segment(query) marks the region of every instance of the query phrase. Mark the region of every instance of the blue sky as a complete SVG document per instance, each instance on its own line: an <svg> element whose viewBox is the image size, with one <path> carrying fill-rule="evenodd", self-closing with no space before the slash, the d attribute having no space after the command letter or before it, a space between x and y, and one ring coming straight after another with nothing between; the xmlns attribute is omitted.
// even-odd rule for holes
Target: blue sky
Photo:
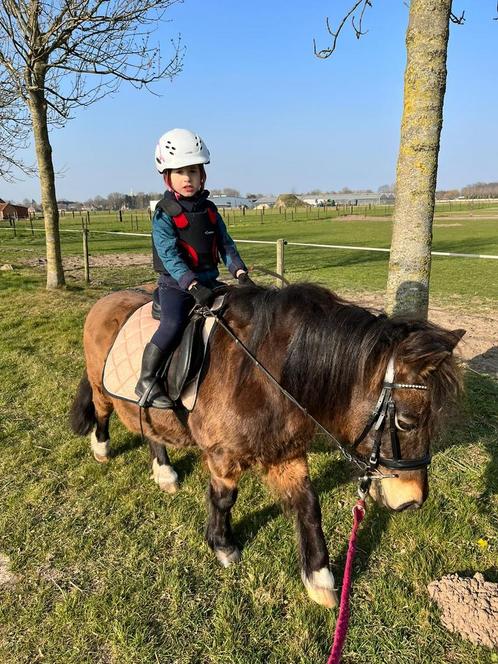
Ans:
<svg viewBox="0 0 498 664"><path fill-rule="evenodd" d="M409 10L401 0L376 0L365 18L368 34L357 41L350 28L345 29L335 54L328 60L318 60L312 53L313 36L322 48L328 44L324 18L328 14L334 26L352 0L260 1L238 3L231 0L187 0L172 7L167 14L171 21L159 26L154 38L163 44L165 56L170 52L170 39L180 33L187 48L183 72L171 82L165 80L154 87L160 98L122 85L120 92L86 109L79 109L65 128L50 131L56 168L63 174L57 177L57 197L79 200L116 191L127 192L161 190L161 180L154 168L153 155L158 136L173 127L192 128L201 134L211 151L212 163L208 168L208 188L234 187L243 192L279 193L289 191L303 192L311 189L372 188L394 181L400 126L405 58L404 40ZM466 9L466 25L451 27L448 64L448 78L440 158L438 188L453 188L477 181L498 181L498 133L497 129L498 87L496 83L498 21L493 21L495 3L491 0L454 0L454 10ZM0 182L0 197L7 199L40 198L38 181L29 179L13 184Z"/></svg>

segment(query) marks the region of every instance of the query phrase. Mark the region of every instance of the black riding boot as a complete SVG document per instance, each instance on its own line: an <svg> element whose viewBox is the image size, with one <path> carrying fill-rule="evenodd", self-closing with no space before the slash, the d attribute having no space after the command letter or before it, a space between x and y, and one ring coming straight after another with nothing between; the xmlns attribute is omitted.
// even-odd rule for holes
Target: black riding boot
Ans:
<svg viewBox="0 0 498 664"><path fill-rule="evenodd" d="M166 409L171 409L175 407L174 403L169 399L164 390L162 379L157 377L157 373L162 367L164 357L164 353L154 343L149 343L145 346L142 359L141 372L138 383L135 388L135 392L140 398L137 404L143 407L152 407Z"/></svg>

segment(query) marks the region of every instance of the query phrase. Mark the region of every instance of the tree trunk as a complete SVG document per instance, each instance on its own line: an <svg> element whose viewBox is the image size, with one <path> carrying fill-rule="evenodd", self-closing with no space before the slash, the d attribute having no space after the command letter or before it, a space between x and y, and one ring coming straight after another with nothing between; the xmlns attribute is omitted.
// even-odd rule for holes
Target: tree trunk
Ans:
<svg viewBox="0 0 498 664"><path fill-rule="evenodd" d="M46 288L51 289L59 288L65 285L60 243L59 222L59 216L56 196L54 171L52 157L52 150L49 139L47 119L47 106L43 92L43 85L39 85L37 90L29 90L29 106L32 122L39 176L46 237L47 275Z"/></svg>
<svg viewBox="0 0 498 664"><path fill-rule="evenodd" d="M413 316L422 319L427 317L431 260L432 232L438 159L444 96L446 84L446 66L451 0L411 0L409 22L406 38L407 60L404 83L404 102L396 182L396 198L387 289L386 308L389 314Z"/></svg>

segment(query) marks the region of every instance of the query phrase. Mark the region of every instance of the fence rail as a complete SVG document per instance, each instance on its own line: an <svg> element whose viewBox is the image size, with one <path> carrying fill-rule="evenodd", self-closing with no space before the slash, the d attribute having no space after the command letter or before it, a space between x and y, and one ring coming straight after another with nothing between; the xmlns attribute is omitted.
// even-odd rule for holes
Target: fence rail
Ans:
<svg viewBox="0 0 498 664"><path fill-rule="evenodd" d="M277 286L282 287L285 282L285 247L304 247L324 249L346 250L391 253L389 248L312 243L290 242L282 238L272 241L268 240L240 239L234 238L235 242L242 244L273 245L276 249L276 269L275 273ZM82 234L82 241L85 282L90 283L89 242L92 234L138 237L151 237L151 233L128 232L122 231L104 231L85 227L81 229L59 229L60 233ZM498 255L476 254L432 251L431 256L438 256L462 258L498 260ZM31 226L29 230L33 236L35 232L45 233L45 229ZM12 232L12 228L0 228L0 230Z"/></svg>

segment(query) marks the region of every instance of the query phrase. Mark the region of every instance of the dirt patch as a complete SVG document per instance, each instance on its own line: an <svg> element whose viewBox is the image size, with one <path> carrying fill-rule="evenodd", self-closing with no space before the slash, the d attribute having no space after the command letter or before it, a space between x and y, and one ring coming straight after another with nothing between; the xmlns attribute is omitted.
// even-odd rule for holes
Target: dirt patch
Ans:
<svg viewBox="0 0 498 664"><path fill-rule="evenodd" d="M469 310L457 305L448 305L442 306L438 303L429 307L429 320L445 328L452 329L464 328L467 332L457 347L457 353L464 363L472 370L498 378L498 306L490 306L474 311ZM376 309L382 309L384 303L382 294L351 294L346 295L360 305Z"/></svg>
<svg viewBox="0 0 498 664"><path fill-rule="evenodd" d="M350 221L354 220L359 221L392 221L392 216L378 216L356 215L341 215L332 221Z"/></svg>
<svg viewBox="0 0 498 664"><path fill-rule="evenodd" d="M429 584L428 589L430 597L434 600L441 610L441 622L449 631L457 633L463 638L468 640L477 645L485 646L489 648L498 648L498 584L485 581L482 574L476 573L473 578L461 578L456 574L451 574Z"/></svg>
<svg viewBox="0 0 498 664"><path fill-rule="evenodd" d="M17 580L17 576L10 571L10 559L4 554L0 554L0 589L11 586L15 584Z"/></svg>
<svg viewBox="0 0 498 664"><path fill-rule="evenodd" d="M121 254L101 254L89 257L89 262L90 268L109 267L146 266L152 267L152 260L150 254L141 254L123 253ZM69 272L83 269L83 258L78 256L63 257L63 266L65 271ZM23 265L33 267L44 267L47 262L46 258L34 258L23 261Z"/></svg>

